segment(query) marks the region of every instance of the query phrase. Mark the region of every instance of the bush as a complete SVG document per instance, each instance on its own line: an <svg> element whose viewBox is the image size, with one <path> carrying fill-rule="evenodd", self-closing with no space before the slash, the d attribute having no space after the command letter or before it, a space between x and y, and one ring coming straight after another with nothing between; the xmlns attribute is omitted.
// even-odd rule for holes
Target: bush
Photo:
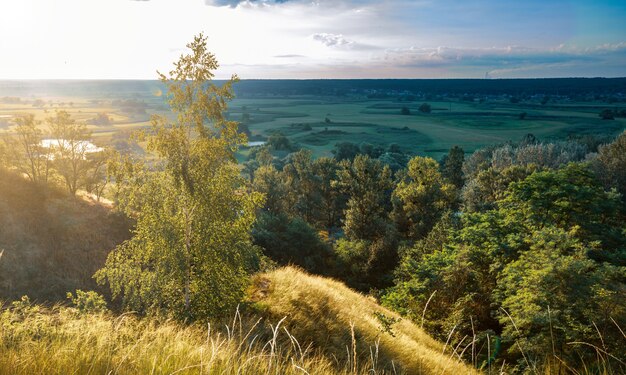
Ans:
<svg viewBox="0 0 626 375"><path fill-rule="evenodd" d="M70 292L67 293L67 297L78 310L81 313L99 313L107 311L107 304L103 296L94 291L84 291L77 289L75 296Z"/></svg>
<svg viewBox="0 0 626 375"><path fill-rule="evenodd" d="M599 117L604 120L614 120L615 116L612 110L608 109L604 109L599 113Z"/></svg>

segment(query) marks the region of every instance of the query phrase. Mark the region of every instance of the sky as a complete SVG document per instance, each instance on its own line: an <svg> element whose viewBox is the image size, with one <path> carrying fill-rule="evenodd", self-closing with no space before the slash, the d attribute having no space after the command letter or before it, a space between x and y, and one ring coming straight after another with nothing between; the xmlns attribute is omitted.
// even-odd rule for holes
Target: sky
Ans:
<svg viewBox="0 0 626 375"><path fill-rule="evenodd" d="M626 70L626 1L511 0L248 0L0 0L0 79L157 79L156 70L167 72L194 36L202 31L208 38L208 46L221 64L216 76L224 79L236 73L241 79L376 78L432 78L625 77Z"/></svg>

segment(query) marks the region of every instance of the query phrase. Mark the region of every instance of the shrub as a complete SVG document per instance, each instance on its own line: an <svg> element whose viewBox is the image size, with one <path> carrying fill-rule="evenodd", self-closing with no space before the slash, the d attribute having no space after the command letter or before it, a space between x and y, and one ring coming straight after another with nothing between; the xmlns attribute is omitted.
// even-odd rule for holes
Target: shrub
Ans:
<svg viewBox="0 0 626 375"><path fill-rule="evenodd" d="M107 311L107 304L103 296L94 291L83 291L77 288L75 296L70 292L67 293L67 297L78 310L81 313L99 313Z"/></svg>

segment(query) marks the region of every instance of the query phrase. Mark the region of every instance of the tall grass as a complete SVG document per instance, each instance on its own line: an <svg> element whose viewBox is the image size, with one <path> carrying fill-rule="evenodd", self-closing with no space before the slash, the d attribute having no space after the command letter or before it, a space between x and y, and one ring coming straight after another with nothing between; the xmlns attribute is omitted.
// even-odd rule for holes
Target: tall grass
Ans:
<svg viewBox="0 0 626 375"><path fill-rule="evenodd" d="M422 330L419 326L391 311L382 307L372 298L353 291L342 283L328 278L311 275L292 267L284 267L271 272L254 276L253 285L249 292L251 300L255 302L260 314L274 320L286 316L290 318L284 323L291 332L313 344L329 358L336 358L341 362L361 363L368 362L375 351L376 369L392 372L401 369L408 374L469 374L478 372L463 363L459 351L444 352L445 347ZM356 349L347 344L354 342ZM354 353L358 354L355 361Z"/></svg>
<svg viewBox="0 0 626 375"><path fill-rule="evenodd" d="M370 360L359 364L347 363L338 363L303 345L282 326L283 321L267 326L260 321L249 321L236 314L233 322L219 329L209 326L184 326L171 321L154 318L138 318L131 314L126 314L116 317L107 313L95 314L80 314L75 309L57 306L49 309L35 306L26 308L5 310L0 317L0 374L14 375L51 374L274 374L385 374L377 370L375 352L371 353Z"/></svg>

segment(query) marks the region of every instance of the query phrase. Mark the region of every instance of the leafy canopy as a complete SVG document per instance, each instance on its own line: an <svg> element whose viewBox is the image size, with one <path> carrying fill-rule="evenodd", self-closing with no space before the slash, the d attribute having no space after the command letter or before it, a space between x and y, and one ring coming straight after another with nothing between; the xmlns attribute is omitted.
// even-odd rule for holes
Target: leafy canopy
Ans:
<svg viewBox="0 0 626 375"><path fill-rule="evenodd" d="M137 222L133 238L119 246L110 255L105 266L96 275L99 282L109 284L114 296L122 296L126 307L134 310L164 312L185 320L205 319L226 313L241 300L247 283L247 277L256 260L257 252L251 241L250 230L255 218L254 211L262 202L261 194L248 192L234 160L234 152L245 139L244 135L238 132L237 123L227 120L224 115L228 99L233 97L231 85L236 81L236 76L221 87L209 83L218 64L214 56L206 50L206 37L199 35L187 46L192 52L182 56L168 76L160 74L161 81L168 87L170 105L177 118L172 124L165 117L153 116L151 131L144 135L148 142L148 149L160 157L152 170L144 167L128 168L134 176L125 179L131 186L121 200L126 212L135 217Z"/></svg>

